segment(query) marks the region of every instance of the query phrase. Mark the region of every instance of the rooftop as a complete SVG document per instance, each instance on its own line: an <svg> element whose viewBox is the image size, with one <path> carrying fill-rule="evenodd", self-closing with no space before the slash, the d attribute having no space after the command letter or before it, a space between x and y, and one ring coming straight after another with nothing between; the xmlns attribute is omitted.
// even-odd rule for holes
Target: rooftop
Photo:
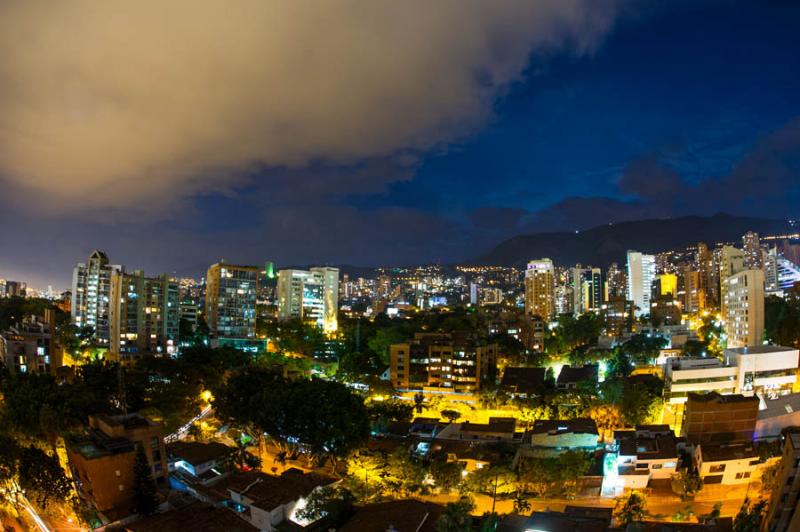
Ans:
<svg viewBox="0 0 800 532"><path fill-rule="evenodd" d="M491 432L514 433L516 426L516 418L494 417L490 417L488 424L483 424L466 422L462 423L460 428L462 432Z"/></svg>
<svg viewBox="0 0 800 532"><path fill-rule="evenodd" d="M544 384L546 369L539 367L507 367L502 378L501 385L505 387L513 387L518 393L530 393L535 391Z"/></svg>
<svg viewBox="0 0 800 532"><path fill-rule="evenodd" d="M129 524L125 525L124 530L131 532L216 532L222 530L229 532L249 532L259 530L236 515L230 510L217 507L198 501L170 511L141 519Z"/></svg>
<svg viewBox="0 0 800 532"><path fill-rule="evenodd" d="M411 531L416 532L437 532L437 521L443 510L442 506L431 503L427 503L415 500L399 500L365 505L356 509L354 514L344 525L339 528L339 532L385 532L393 529L399 532Z"/></svg>
<svg viewBox="0 0 800 532"><path fill-rule="evenodd" d="M588 364L584 366L572 366L566 365L562 367L557 379L557 383L575 383L583 381L597 381L598 375L598 365L594 364Z"/></svg>
<svg viewBox="0 0 800 532"><path fill-rule="evenodd" d="M755 448L752 444L700 444L700 450L704 462L717 462L733 460L740 460L750 458L758 457L759 455Z"/></svg>
<svg viewBox="0 0 800 532"><path fill-rule="evenodd" d="M619 446L619 454L626 456L635 456L640 460L677 458L677 439L673 433L666 434L660 431L652 431L658 433L651 435L641 434L640 430L648 430L637 427L637 431L615 431L614 436ZM662 427L659 425L655 425L651 427Z"/></svg>
<svg viewBox="0 0 800 532"><path fill-rule="evenodd" d="M588 532L604 532L610 524L612 513L612 508L587 508L571 506L567 506L564 512L548 511L533 512L522 529L545 530L552 532L571 532L577 530Z"/></svg>
<svg viewBox="0 0 800 532"><path fill-rule="evenodd" d="M243 473L237 473L220 481L216 488L226 489L243 495L252 500L254 505L267 511L309 495L315 488L336 483L336 479L312 473L305 473L298 469L291 468L279 476L270 475L255 471Z"/></svg>
<svg viewBox="0 0 800 532"><path fill-rule="evenodd" d="M688 392L688 400L694 402L704 402L709 403L713 402L722 403L737 403L758 402L758 398L754 396L746 396L739 394L729 394L723 395L713 391L712 392L706 393Z"/></svg>
<svg viewBox="0 0 800 532"><path fill-rule="evenodd" d="M759 409L758 414L758 419L762 420L800 412L800 393L783 395L775 399L769 400L763 402L763 409Z"/></svg>
<svg viewBox="0 0 800 532"><path fill-rule="evenodd" d="M792 351L797 351L797 349L792 347L769 345L757 345L755 346L750 346L733 348L729 348L724 351L727 353L735 353L739 355L756 354L765 354Z"/></svg>
<svg viewBox="0 0 800 532"><path fill-rule="evenodd" d="M531 431L534 434L542 434L546 433L555 434L578 433L591 434L597 435L598 431L595 421L589 418L577 418L569 420L536 420Z"/></svg>
<svg viewBox="0 0 800 532"><path fill-rule="evenodd" d="M167 450L169 455L189 463L195 466L225 457L231 455L236 449L218 442L210 442L208 443L179 441L167 446Z"/></svg>

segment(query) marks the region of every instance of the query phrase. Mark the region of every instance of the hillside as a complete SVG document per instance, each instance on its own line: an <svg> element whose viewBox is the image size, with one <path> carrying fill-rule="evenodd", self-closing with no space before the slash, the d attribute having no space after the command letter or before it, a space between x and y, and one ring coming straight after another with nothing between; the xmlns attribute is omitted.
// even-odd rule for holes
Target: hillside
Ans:
<svg viewBox="0 0 800 532"><path fill-rule="evenodd" d="M762 235L780 234L789 230L786 220L740 217L721 213L708 217L690 216L667 219L658 219L624 222L601 226L578 232L554 232L519 235L501 243L492 250L474 259L477 264L512 266L521 267L530 259L548 257L558 264L566 265L579 263L605 267L614 262L624 263L626 251L630 249L651 253L682 248L698 242L706 242L711 247L718 242L734 242L741 246L741 236L750 229Z"/></svg>

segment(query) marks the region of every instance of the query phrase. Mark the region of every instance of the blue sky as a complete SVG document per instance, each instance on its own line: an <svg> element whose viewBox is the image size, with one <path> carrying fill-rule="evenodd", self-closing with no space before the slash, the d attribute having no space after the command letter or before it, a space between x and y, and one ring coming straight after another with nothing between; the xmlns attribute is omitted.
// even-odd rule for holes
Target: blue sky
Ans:
<svg viewBox="0 0 800 532"><path fill-rule="evenodd" d="M724 212L752 216L783 217L800 215L800 37L800 2L623 2L584 53L578 53L568 44L581 33L565 35L566 46L531 46L525 69L480 96L485 113L425 142L398 142L338 159L323 151L308 150L300 164L260 157L234 178L196 189L194 181L182 180L170 204L159 203L157 216L141 205L93 204L82 211L93 215L59 212L43 218L8 200L0 223L13 229L3 238L21 253L0 258L0 275L66 285L71 266L95 247L106 249L113 260L144 269L196 275L217 258L256 263L274 259L278 265L320 263L371 265L461 261L480 254L504 239L525 232L579 229L619 220ZM398 130L416 118L412 110L392 117ZM418 75L394 82L412 85L434 79ZM342 124L342 136L349 134L348 124Z"/></svg>

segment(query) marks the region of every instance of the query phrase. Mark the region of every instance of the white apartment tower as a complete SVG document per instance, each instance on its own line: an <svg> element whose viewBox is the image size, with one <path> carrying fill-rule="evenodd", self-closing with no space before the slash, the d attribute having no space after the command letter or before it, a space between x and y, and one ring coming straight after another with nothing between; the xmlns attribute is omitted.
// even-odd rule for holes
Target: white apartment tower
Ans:
<svg viewBox="0 0 800 532"><path fill-rule="evenodd" d="M552 261L547 258L530 261L527 266L525 277L525 310L527 315L532 316L537 316L545 321L549 321L553 318L555 311L554 284L554 267Z"/></svg>
<svg viewBox="0 0 800 532"><path fill-rule="evenodd" d="M73 271L71 311L71 321L78 327L90 327L94 329L96 341L100 344L108 344L110 338L109 303L111 296L111 280L113 273L125 270L122 266L109 264L109 260L106 254L99 250L93 250L86 263L78 263Z"/></svg>
<svg viewBox="0 0 800 532"><path fill-rule="evenodd" d="M326 332L331 333L336 331L338 327L337 313L338 307L339 269L330 267L314 267L307 271L291 269L281 270L278 273L277 294L278 298L278 316L280 320L296 318L313 321Z"/></svg>
<svg viewBox="0 0 800 532"><path fill-rule="evenodd" d="M628 276L627 293L628 300L633 301L635 308L635 316L638 317L650 313L650 305L652 286L656 274L655 259L654 255L648 255L635 251L629 250L627 253L627 264Z"/></svg>
<svg viewBox="0 0 800 532"><path fill-rule="evenodd" d="M727 337L727 344L729 348L763 345L764 321L764 274L762 270L743 270L722 280L722 297L724 304L725 329Z"/></svg>

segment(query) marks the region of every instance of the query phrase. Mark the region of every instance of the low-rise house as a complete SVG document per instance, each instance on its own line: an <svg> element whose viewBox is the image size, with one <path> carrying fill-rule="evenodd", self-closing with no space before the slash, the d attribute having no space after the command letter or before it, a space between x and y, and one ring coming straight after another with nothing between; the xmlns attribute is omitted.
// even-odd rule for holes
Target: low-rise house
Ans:
<svg viewBox="0 0 800 532"><path fill-rule="evenodd" d="M612 508L581 507L567 505L563 512L551 511L535 511L529 517L519 516L507 516L500 524L498 532L536 531L559 532L605 532L610 525L612 517Z"/></svg>
<svg viewBox="0 0 800 532"><path fill-rule="evenodd" d="M504 372L501 382L501 386L510 396L526 397L540 393L544 386L546 369L539 367L507 367Z"/></svg>
<svg viewBox="0 0 800 532"><path fill-rule="evenodd" d="M606 464L603 491L611 488L613 492L618 493L625 489L641 489L646 487L651 480L669 480L678 468L678 439L668 425L641 425L632 430L614 432L616 456L616 463Z"/></svg>
<svg viewBox="0 0 800 532"><path fill-rule="evenodd" d="M723 484L727 485L742 484L747 484L754 475L763 461L759 458L759 454L752 443L738 443L736 444L703 444L695 446L694 453L694 461L699 474L703 480L704 484Z"/></svg>
<svg viewBox="0 0 800 532"><path fill-rule="evenodd" d="M135 480L134 465L138 446L142 447L156 485L166 486L168 477L167 457L160 424L135 413L115 416L101 415L89 417L89 425L85 435L67 440L67 453L69 464L79 495L110 520L114 520L129 514L133 505Z"/></svg>
<svg viewBox="0 0 800 532"><path fill-rule="evenodd" d="M240 518L228 509L203 502L196 501L180 507L171 509L166 512L147 517L124 525L122 529L126 532L216 532L222 531L229 532L257 532L257 528Z"/></svg>
<svg viewBox="0 0 800 532"><path fill-rule="evenodd" d="M530 446L536 448L544 448L556 450L581 449L594 451L597 447L599 435L595 421L589 418L578 418L570 420L536 420L530 432Z"/></svg>
<svg viewBox="0 0 800 532"><path fill-rule="evenodd" d="M169 457L169 471L184 475L188 475L190 479L206 483L211 482L217 478L230 472L232 468L234 455L236 449L218 442L190 442L178 441L167 446L167 453Z"/></svg>
<svg viewBox="0 0 800 532"><path fill-rule="evenodd" d="M784 429L794 426L800 426L800 393L795 393L782 396L769 400L765 400L761 399L757 415L757 419L755 427L755 439L778 438Z"/></svg>
<svg viewBox="0 0 800 532"><path fill-rule="evenodd" d="M436 504L413 500L398 500L365 505L357 508L350 519L337 529L341 532L385 532L389 531L402 532L410 531L417 532L436 532L439 516L444 512L444 507Z"/></svg>
<svg viewBox="0 0 800 532"><path fill-rule="evenodd" d="M443 423L437 418L415 417L408 431L409 435L417 438L426 439L434 438L446 424Z"/></svg>
<svg viewBox="0 0 800 532"><path fill-rule="evenodd" d="M583 366L572 366L566 365L562 367L556 381L557 388L560 390L568 390L577 388L582 383L596 384L598 381L598 370L599 366L596 364L588 364Z"/></svg>
<svg viewBox="0 0 800 532"><path fill-rule="evenodd" d="M228 506L235 510L241 517L260 530L270 532L277 530L278 525L287 521L302 526L311 524L297 514L305 507L305 501L313 491L319 488L336 484L339 480L312 473L305 473L300 470L292 468L277 476L257 472L237 473L220 480L215 486L216 490L226 489L229 495Z"/></svg>
<svg viewBox="0 0 800 532"><path fill-rule="evenodd" d="M487 466L492 463L500 460L500 455L488 446L482 443L454 440L436 440L430 443L427 454L423 458L434 459L444 459L449 462L457 462L462 465L464 471L470 473Z"/></svg>
<svg viewBox="0 0 800 532"><path fill-rule="evenodd" d="M516 432L516 419L512 417L490 417L489 422L485 424L466 422L460 424L460 435L459 439L468 440L501 441L508 441L521 440L523 432Z"/></svg>

